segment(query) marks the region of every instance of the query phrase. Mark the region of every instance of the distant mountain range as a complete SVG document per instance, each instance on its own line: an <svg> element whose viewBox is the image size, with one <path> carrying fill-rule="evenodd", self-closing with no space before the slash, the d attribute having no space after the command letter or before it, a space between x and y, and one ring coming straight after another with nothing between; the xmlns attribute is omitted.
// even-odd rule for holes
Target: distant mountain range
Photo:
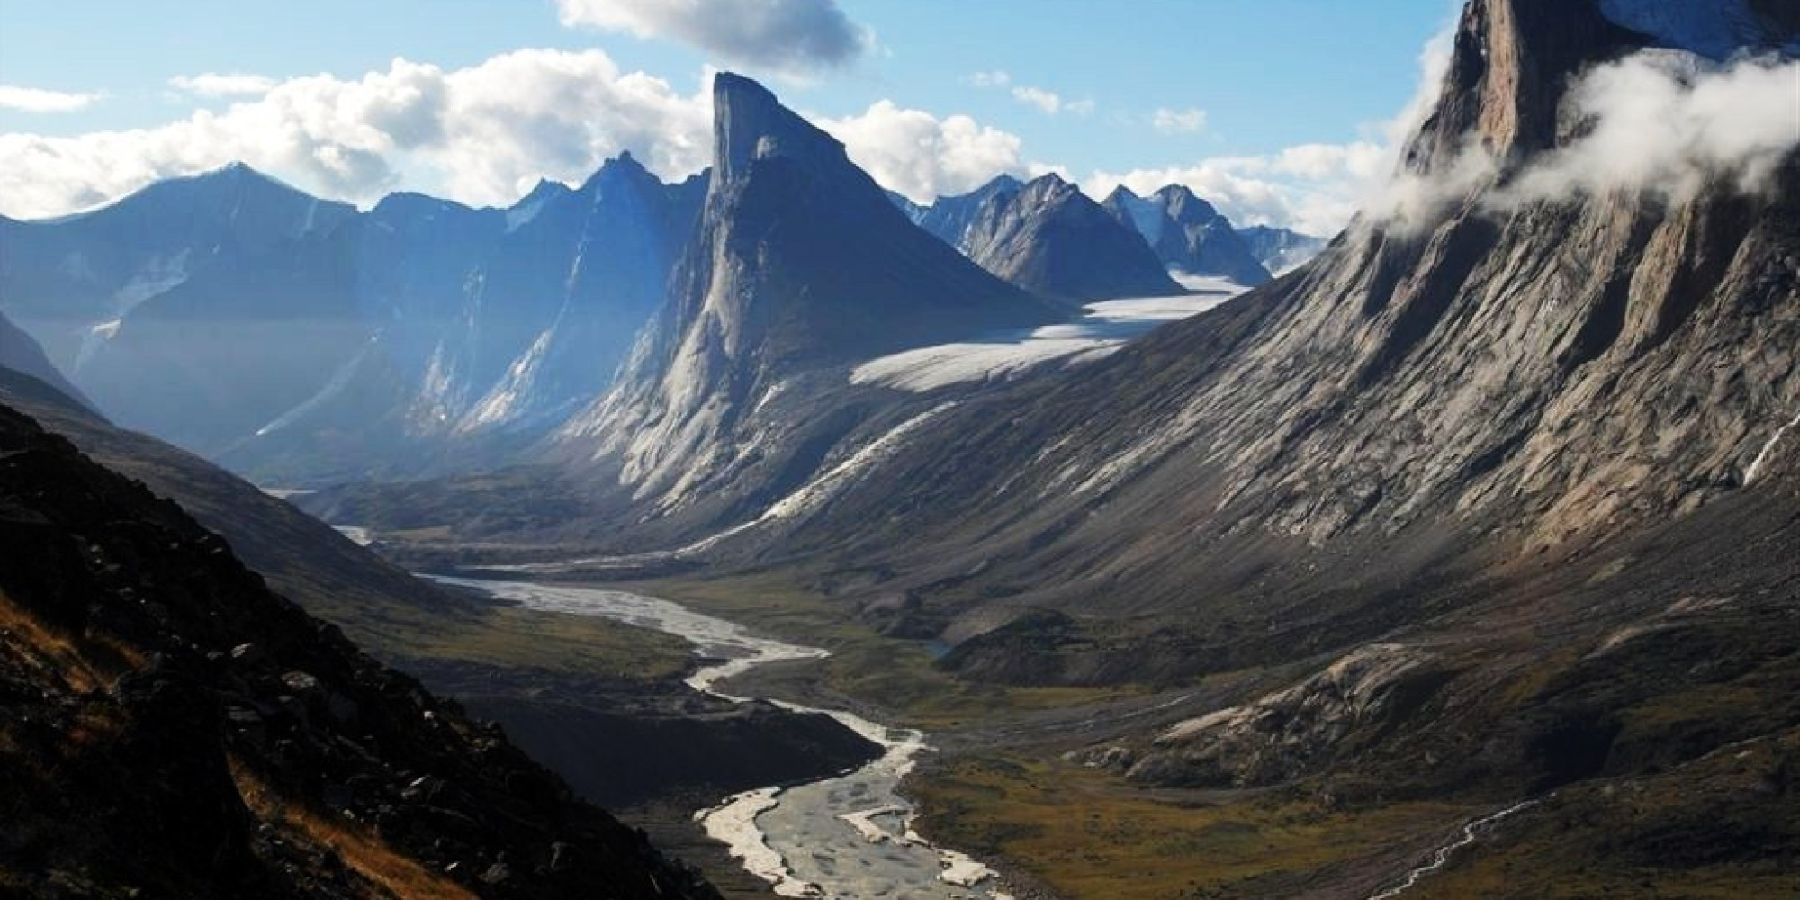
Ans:
<svg viewBox="0 0 1801 900"><path fill-rule="evenodd" d="M1052 173L1024 184L1004 174L970 194L941 198L928 207L903 207L919 226L956 248L985 269L1030 292L1077 302L1178 294L1182 291L1147 245L1130 230L1119 226L1100 205Z"/></svg>
<svg viewBox="0 0 1801 900"><path fill-rule="evenodd" d="M1245 243L1229 221L1210 204L1198 198L1185 186L1171 185L1160 189L1149 198L1140 198L1122 186L1115 189L1104 201L1105 208L1121 225L1135 229L1151 246L1160 260L1171 269L1190 275L1218 275L1247 286L1258 286L1270 280L1270 272Z"/></svg>
<svg viewBox="0 0 1801 900"><path fill-rule="evenodd" d="M577 189L545 181L509 209L477 209L416 194L391 195L366 212L309 196L240 164L159 183L95 211L32 223L0 218L0 308L40 341L67 384L122 424L157 434L265 482L285 484L415 476L481 468L510 461L608 391L640 332L685 289L670 279L694 231L711 176L664 185L627 154L609 162ZM1003 175L976 192L921 207L899 201L909 218L986 270L1053 305L1181 293L1165 265L1254 285L1264 274L1233 237L1216 213L1188 254L1155 252L1134 228L1053 175L1022 183ZM981 306L933 311L930 299L906 316L885 316L880 331L893 347L951 333L973 335L1008 320ZM892 281L887 269L960 271L961 264L931 253L903 261L871 250L845 274L858 285ZM887 210L853 203L864 227L896 236L894 247L921 247ZM834 351L847 359L872 348L852 331ZM816 316L806 322L822 347L836 339ZM1298 243L1276 243L1271 252L1293 254ZM1212 208L1190 198L1181 210Z"/></svg>
<svg viewBox="0 0 1801 900"><path fill-rule="evenodd" d="M283 482L417 472L480 461L535 437L605 390L638 329L662 301L666 279L697 215L706 178L664 186L627 155L611 161L577 190L545 182L509 210L477 209L413 194L392 195L367 212L309 197L241 165L160 183L95 212L41 222L0 221L0 306L44 340L52 360L119 422L163 436L266 481Z"/></svg>

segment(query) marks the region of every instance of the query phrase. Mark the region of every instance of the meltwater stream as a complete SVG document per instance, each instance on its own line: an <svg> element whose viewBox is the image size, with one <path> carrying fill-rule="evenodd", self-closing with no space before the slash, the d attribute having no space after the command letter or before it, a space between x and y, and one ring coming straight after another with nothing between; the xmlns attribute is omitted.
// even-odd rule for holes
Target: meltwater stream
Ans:
<svg viewBox="0 0 1801 900"><path fill-rule="evenodd" d="M890 728L849 713L773 701L794 711L824 713L884 748L884 756L848 774L786 788L765 787L735 795L695 815L710 836L725 843L747 870L768 881L779 895L795 897L1012 900L993 886L993 872L965 855L929 844L912 831L913 807L897 790L917 754L928 749L920 731ZM441 582L478 590L539 610L576 615L600 616L689 639L698 655L725 661L696 671L687 681L692 687L735 702L750 700L715 689L720 681L770 662L827 657L828 651L755 636L734 623L692 611L672 602L614 590L433 576Z"/></svg>

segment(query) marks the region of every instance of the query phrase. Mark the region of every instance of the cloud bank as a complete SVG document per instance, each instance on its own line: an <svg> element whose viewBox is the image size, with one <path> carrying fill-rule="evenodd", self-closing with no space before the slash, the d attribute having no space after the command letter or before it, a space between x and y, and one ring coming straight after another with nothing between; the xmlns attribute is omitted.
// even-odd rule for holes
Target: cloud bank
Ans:
<svg viewBox="0 0 1801 900"><path fill-rule="evenodd" d="M804 73L848 64L875 44L870 30L851 21L833 0L555 0L564 26L588 26L629 33L641 38L659 38L685 43L717 57L718 61L790 73Z"/></svg>
<svg viewBox="0 0 1801 900"><path fill-rule="evenodd" d="M388 69L348 80L324 75L284 80L256 99L233 103L223 111L197 110L185 119L158 127L57 137L20 133L0 134L0 212L18 217L57 215L108 201L160 178L203 171L237 159L327 197L368 202L395 188L428 191L473 204L510 204L541 177L574 182L586 177L602 160L627 148L666 178L691 174L710 158L710 100L704 91L685 96L660 79L640 73L623 73L600 51L521 50L454 72L397 58Z"/></svg>

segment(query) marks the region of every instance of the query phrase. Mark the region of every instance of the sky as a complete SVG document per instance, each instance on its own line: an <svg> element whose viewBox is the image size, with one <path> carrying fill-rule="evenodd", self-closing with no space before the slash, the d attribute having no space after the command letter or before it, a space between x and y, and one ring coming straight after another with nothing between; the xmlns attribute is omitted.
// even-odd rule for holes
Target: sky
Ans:
<svg viewBox="0 0 1801 900"><path fill-rule="evenodd" d="M919 200L971 190L997 174L1058 174L1098 197L1122 183L1144 194L1170 181L1186 183L1240 224L1283 224L1324 236L1341 227L1391 165L1396 121L1416 100L1432 43L1456 17L1453 0L1168 0L1123 4L1062 0L1002 3L931 0L318 0L304 4L214 0L0 3L0 213L23 218L59 215L107 202L154 180L242 161L316 194L368 205L390 191L414 190L480 205L508 205L543 178L577 184L606 158L628 149L666 179L697 172L710 154L709 74L722 67L760 78L791 106L843 140L854 159L886 186Z"/></svg>

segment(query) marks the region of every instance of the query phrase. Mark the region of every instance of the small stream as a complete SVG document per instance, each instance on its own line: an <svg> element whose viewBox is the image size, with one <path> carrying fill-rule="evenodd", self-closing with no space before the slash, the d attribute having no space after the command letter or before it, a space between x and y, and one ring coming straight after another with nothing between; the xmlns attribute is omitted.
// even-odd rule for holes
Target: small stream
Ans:
<svg viewBox="0 0 1801 900"><path fill-rule="evenodd" d="M930 750L921 732L892 728L844 711L820 709L771 700L787 709L828 715L885 749L882 757L850 773L790 787L765 787L734 795L694 816L710 836L724 843L747 870L769 882L778 895L793 897L929 900L1012 900L994 886L994 872L966 855L927 843L912 830L913 806L897 789L919 753ZM826 658L828 651L755 636L735 623L689 610L673 602L615 590L431 576L437 581L477 590L539 610L574 615L599 616L679 636L693 643L696 654L723 662L701 668L686 680L691 687L734 702L751 700L717 689L718 683L769 662Z"/></svg>

